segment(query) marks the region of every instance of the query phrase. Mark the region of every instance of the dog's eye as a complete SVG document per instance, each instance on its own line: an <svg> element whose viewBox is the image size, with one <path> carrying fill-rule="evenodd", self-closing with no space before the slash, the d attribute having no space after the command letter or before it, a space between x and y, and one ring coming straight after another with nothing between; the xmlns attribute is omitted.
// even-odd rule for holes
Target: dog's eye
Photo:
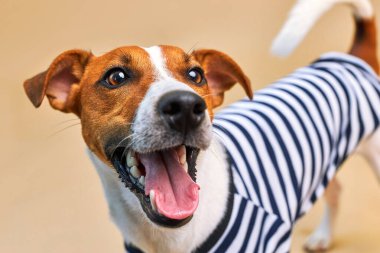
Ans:
<svg viewBox="0 0 380 253"><path fill-rule="evenodd" d="M108 85L114 87L118 86L124 83L128 80L129 77L127 73L123 70L119 68L115 69L109 70L105 77L105 81L107 84Z"/></svg>
<svg viewBox="0 0 380 253"><path fill-rule="evenodd" d="M198 85L201 85L205 83L204 73L203 72L201 68L195 67L197 68L193 68L188 71L187 75L189 79L190 80L194 83Z"/></svg>

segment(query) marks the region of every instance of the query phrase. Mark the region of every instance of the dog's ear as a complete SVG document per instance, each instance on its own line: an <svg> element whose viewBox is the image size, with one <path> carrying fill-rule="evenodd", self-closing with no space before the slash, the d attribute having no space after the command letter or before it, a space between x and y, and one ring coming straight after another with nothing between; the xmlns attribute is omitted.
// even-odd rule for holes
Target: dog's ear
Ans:
<svg viewBox="0 0 380 253"><path fill-rule="evenodd" d="M234 84L239 83L244 89L248 97L252 100L253 94L251 87L250 81L235 61L225 54L215 50L203 49L201 50L195 50L192 54L195 58L202 66L205 72L205 76L213 99L213 107L216 107L222 104L224 97L224 92L232 88Z"/></svg>
<svg viewBox="0 0 380 253"><path fill-rule="evenodd" d="M24 82L24 88L27 95L35 107L39 107L41 104L45 95L47 96L50 104L53 108L65 112L73 112L79 116L80 112L78 98L79 100L79 84L87 64L92 56L92 53L84 50L70 50L61 54L55 59L47 70L29 79Z"/></svg>

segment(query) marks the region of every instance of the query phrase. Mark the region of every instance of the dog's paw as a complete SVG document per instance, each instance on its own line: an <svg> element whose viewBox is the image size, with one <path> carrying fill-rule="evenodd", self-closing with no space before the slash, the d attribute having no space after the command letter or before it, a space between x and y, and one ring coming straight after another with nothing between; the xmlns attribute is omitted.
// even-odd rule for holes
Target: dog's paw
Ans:
<svg viewBox="0 0 380 253"><path fill-rule="evenodd" d="M305 243L304 246L304 250L307 252L323 252L327 251L330 247L331 243L331 235L330 237L329 233L321 233L320 231L316 231L316 232L309 236L309 237Z"/></svg>

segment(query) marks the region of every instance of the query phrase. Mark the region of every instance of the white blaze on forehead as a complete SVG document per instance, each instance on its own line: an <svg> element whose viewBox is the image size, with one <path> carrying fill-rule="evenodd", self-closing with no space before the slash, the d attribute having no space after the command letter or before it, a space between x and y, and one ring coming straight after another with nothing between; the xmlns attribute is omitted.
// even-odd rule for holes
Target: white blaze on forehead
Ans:
<svg viewBox="0 0 380 253"><path fill-rule="evenodd" d="M176 90L186 90L191 92L195 92L191 87L186 84L175 79L171 74L166 65L166 60L164 56L163 58L162 50L160 46L154 46L147 48L143 48L149 55L151 62L155 69L156 75L156 79L151 86L145 95L142 105L140 107L144 104L144 101L149 101L149 103L152 103L151 99L154 98L156 99L168 92Z"/></svg>
<svg viewBox="0 0 380 253"><path fill-rule="evenodd" d="M166 65L165 58L163 57L161 48L158 46L154 46L147 48L143 48L149 55L153 66L154 66L156 72L157 78L158 79L172 79L172 78L169 71L167 70Z"/></svg>

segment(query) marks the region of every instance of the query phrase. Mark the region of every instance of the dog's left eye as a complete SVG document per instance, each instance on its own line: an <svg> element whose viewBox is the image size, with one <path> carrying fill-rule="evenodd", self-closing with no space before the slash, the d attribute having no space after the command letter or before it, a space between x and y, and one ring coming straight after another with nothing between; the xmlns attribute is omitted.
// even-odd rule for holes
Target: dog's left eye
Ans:
<svg viewBox="0 0 380 253"><path fill-rule="evenodd" d="M205 83L205 80L203 70L197 67L195 68L190 69L187 73L188 78L193 82L198 85L201 85Z"/></svg>
<svg viewBox="0 0 380 253"><path fill-rule="evenodd" d="M123 69L117 68L116 69L112 69L106 73L104 80L105 81L107 85L113 88L118 86L126 82L130 77Z"/></svg>

